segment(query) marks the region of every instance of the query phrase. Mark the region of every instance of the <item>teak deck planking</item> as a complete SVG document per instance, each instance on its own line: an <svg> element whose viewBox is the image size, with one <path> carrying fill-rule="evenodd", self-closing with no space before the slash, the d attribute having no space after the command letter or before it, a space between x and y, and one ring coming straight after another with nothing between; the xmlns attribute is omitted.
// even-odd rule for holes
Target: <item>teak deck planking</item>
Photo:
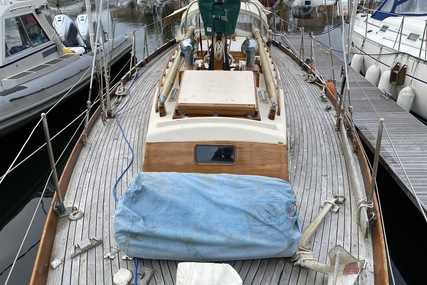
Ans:
<svg viewBox="0 0 427 285"><path fill-rule="evenodd" d="M285 113L288 118L288 131L289 179L295 190L299 206L299 216L304 230L316 216L322 204L334 194L345 195L347 199L337 214L329 213L324 219L310 241L316 260L328 264L327 252L336 245L341 245L354 256L367 261L367 268L361 271L358 284L373 284L372 244L370 240L363 237L351 214L356 212L357 202L350 192L349 178L338 132L335 131L335 119L333 111L327 111L328 103L320 100L320 89L316 85L305 82L305 72L295 63L290 60L283 60L287 56L277 48L272 46L273 56L276 60L285 98ZM59 258L63 263L56 269L49 268L48 284L112 284L113 275L120 268L127 268L134 272L135 268L135 260L124 260L120 251L113 260L103 258L105 254L116 250L114 239L114 213L116 202L111 192L116 181L131 159L131 155L114 120L110 118L104 126L99 119L88 137L70 181L65 198L65 206L75 206L86 213L81 220L73 221L61 218L58 222L57 233L51 259ZM130 90L130 95L122 100L129 100L127 107L116 116L120 121L126 135L135 152L135 157L132 165L117 185L117 195L119 199L133 176L142 169L145 143L145 135L153 93L164 66L169 57L169 53L164 53L159 59L148 64L140 71L139 79ZM324 274L296 266L289 258L236 261L229 262L239 273L245 284L324 284ZM139 268L146 267L152 268L156 271L149 284L174 284L178 261L139 260ZM76 243L91 236L103 239L101 244L71 259Z"/></svg>

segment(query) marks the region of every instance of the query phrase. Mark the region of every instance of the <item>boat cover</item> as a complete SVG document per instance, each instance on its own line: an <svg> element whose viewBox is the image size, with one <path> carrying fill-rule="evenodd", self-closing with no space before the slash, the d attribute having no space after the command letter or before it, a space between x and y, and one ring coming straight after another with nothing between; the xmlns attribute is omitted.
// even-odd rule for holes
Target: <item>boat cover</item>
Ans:
<svg viewBox="0 0 427 285"><path fill-rule="evenodd" d="M140 172L132 180L127 190L119 201L115 215L115 237L117 245L128 256L151 259L181 260L190 261L216 261L293 256L296 251L301 234L296 205L296 197L289 183L281 179L250 175L180 173L170 172Z"/></svg>
<svg viewBox="0 0 427 285"><path fill-rule="evenodd" d="M221 0L199 0L198 3L200 12L201 12L205 30L205 34L209 36L214 35L218 33L222 33L226 36L234 34L240 9L241 1L239 0L229 0L225 1Z"/></svg>

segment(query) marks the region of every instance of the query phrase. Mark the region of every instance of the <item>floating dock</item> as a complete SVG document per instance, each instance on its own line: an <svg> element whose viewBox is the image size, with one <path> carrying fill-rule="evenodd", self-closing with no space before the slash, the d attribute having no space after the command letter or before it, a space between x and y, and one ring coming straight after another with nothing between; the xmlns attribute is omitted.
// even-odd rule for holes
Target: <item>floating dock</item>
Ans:
<svg viewBox="0 0 427 285"><path fill-rule="evenodd" d="M349 66L348 71L350 101L353 108L353 119L362 140L373 153L375 151L380 118L384 119L384 127L380 152L380 162L419 210L427 210L427 127L413 115L403 109L391 98L387 96L363 76ZM335 77L337 89L341 90L342 82L341 69L345 63L335 55L331 55L329 47L325 46L306 35L302 44L300 33L286 36L292 49L303 54L304 58L313 58L315 68L326 80ZM312 44L323 47L321 48L312 48Z"/></svg>

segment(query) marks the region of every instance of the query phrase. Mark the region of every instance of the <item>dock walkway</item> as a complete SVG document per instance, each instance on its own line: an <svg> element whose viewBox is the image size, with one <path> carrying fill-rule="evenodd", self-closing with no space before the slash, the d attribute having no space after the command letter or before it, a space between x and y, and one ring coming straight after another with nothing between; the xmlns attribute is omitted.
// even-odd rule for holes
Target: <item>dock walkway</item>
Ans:
<svg viewBox="0 0 427 285"><path fill-rule="evenodd" d="M380 153L381 155L380 162L416 206L420 203L423 208L427 211L427 127L411 114L407 112L392 99L388 97L356 71L349 67L348 72L351 104L353 108L353 119L362 140L373 153L375 150L380 118L384 118L384 128ZM333 79L333 75L335 75L337 89L340 90L342 84L341 69L343 65L343 61L335 55L331 58L328 47L311 49L312 42L308 35L304 37L304 57L309 58L313 49L315 69L327 79ZM286 36L295 51L300 52L301 48L301 36L296 34ZM316 45L322 46L322 44L314 41ZM333 74L331 66L335 66Z"/></svg>

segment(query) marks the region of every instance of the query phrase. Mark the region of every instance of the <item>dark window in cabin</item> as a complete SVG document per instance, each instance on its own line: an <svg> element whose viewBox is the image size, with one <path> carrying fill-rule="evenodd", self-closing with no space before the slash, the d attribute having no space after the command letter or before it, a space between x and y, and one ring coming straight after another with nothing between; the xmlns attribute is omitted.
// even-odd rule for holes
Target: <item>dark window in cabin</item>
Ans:
<svg viewBox="0 0 427 285"><path fill-rule="evenodd" d="M235 146L231 145L196 145L195 150L195 159L196 163L205 164L235 164Z"/></svg>
<svg viewBox="0 0 427 285"><path fill-rule="evenodd" d="M49 39L36 19L33 14L29 14L25 15L15 17L6 19L5 20L5 39L6 57L17 53L28 48L33 47L45 42L49 41Z"/></svg>
<svg viewBox="0 0 427 285"><path fill-rule="evenodd" d="M380 30L380 32L386 32L388 30L389 26L383 25Z"/></svg>
<svg viewBox="0 0 427 285"><path fill-rule="evenodd" d="M407 38L408 40L413 41L415 42L419 37L420 35L419 34L411 33Z"/></svg>

